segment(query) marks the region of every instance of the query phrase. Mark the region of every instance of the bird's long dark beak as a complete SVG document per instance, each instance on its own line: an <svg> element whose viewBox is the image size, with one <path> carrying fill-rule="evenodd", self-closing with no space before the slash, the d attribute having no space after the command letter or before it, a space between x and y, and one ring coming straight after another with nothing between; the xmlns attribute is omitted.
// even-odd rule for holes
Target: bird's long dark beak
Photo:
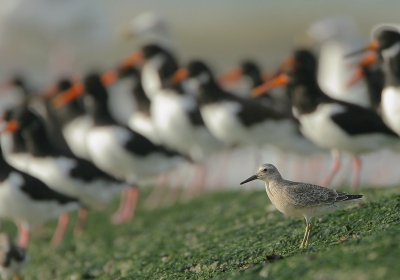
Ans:
<svg viewBox="0 0 400 280"><path fill-rule="evenodd" d="M252 176L240 183L240 185L242 185L248 182L258 179L258 176L256 175L254 175Z"/></svg>

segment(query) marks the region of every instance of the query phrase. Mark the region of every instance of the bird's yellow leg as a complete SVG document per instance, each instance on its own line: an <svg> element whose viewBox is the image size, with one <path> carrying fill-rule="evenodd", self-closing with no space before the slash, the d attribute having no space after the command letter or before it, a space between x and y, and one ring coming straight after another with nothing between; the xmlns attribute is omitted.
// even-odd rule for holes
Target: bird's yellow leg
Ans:
<svg viewBox="0 0 400 280"><path fill-rule="evenodd" d="M300 248L302 248L306 246L307 232L308 234L309 223L306 222L306 227L304 236L300 246Z"/></svg>
<svg viewBox="0 0 400 280"><path fill-rule="evenodd" d="M307 246L309 241L310 234L312 229L312 225L311 223L307 223L308 230L306 239L304 247L305 246Z"/></svg>

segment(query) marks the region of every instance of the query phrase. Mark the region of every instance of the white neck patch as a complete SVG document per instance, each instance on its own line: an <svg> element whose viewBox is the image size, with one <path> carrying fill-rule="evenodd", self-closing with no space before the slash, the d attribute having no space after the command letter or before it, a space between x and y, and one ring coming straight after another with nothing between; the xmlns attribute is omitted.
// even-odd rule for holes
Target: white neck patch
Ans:
<svg viewBox="0 0 400 280"><path fill-rule="evenodd" d="M389 48L382 51L382 55L385 61L393 57L399 53L400 51L400 41Z"/></svg>
<svg viewBox="0 0 400 280"><path fill-rule="evenodd" d="M210 73L204 72L203 72L197 76L197 80L198 80L200 84L205 84L209 82L211 78L209 74Z"/></svg>

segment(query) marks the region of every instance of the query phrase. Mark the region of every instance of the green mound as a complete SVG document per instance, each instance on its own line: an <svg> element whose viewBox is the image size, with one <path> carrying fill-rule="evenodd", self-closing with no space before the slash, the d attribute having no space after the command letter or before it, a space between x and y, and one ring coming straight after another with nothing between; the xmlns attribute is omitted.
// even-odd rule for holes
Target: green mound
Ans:
<svg viewBox="0 0 400 280"><path fill-rule="evenodd" d="M119 226L112 226L109 221L111 212L91 214L84 235L76 237L70 231L60 247L54 248L48 243L56 223L51 223L34 235L28 251L32 259L22 274L27 279L218 279L398 279L400 272L398 257L400 253L400 194L400 188L372 189L364 188L354 193L364 194L364 204L355 204L349 208L315 219L309 247L304 250L298 248L304 233L305 223L302 219L287 218L272 206L265 192L225 192L206 194L187 203L179 203L169 207L147 210L141 204L132 223ZM11 231L16 230L10 224L6 224L5 229Z"/></svg>

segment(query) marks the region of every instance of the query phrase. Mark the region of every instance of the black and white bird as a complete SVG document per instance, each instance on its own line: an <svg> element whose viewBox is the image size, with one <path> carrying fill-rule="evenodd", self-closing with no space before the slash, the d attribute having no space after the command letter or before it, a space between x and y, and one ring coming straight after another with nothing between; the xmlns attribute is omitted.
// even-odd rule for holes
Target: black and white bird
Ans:
<svg viewBox="0 0 400 280"><path fill-rule="evenodd" d="M223 74L218 77L218 83L223 89L241 97L246 98L252 97L251 96L252 89L260 85L264 82L264 78L260 68L257 63L251 60L244 60L237 66L231 68ZM257 97L261 103L267 105L272 105L273 97L269 94L265 94Z"/></svg>
<svg viewBox="0 0 400 280"><path fill-rule="evenodd" d="M352 182L352 187L357 187L361 168L361 162L358 155L376 150L389 145L395 144L399 141L399 137L389 128L385 124L378 114L372 110L357 105L334 99L326 95L320 88L316 79L317 71L317 62L315 57L309 50L297 50L290 59L292 64L292 68L289 76L282 74L268 83L277 85L289 84L294 116L300 121L302 133L320 147L333 151L334 161L332 172L324 182L324 186L328 185L340 167L340 152L346 152L354 156L354 176Z"/></svg>
<svg viewBox="0 0 400 280"><path fill-rule="evenodd" d="M382 116L387 125L400 135L400 71L398 66L400 62L400 29L398 25L383 24L374 28L373 33L374 40L364 49L361 51L368 50L373 50L377 52L378 58L381 62L381 66L384 73L384 85L381 98L381 106Z"/></svg>
<svg viewBox="0 0 400 280"><path fill-rule="evenodd" d="M195 96L190 93L190 89L185 88L185 84L174 83L172 80L179 69L176 60L170 52L156 45L148 45L143 48L145 60L144 66L142 70L142 84L145 92L151 101L151 114L156 131L163 142L167 145L187 155L190 155L194 160L199 161L204 160L206 156L223 148L224 144L213 135L205 125Z"/></svg>
<svg viewBox="0 0 400 280"><path fill-rule="evenodd" d="M3 152L6 159L11 165L41 180L54 190L69 196L78 198L86 206L100 209L105 207L116 194L130 186L124 182L116 179L112 176L102 171L90 162L73 156L67 155L61 152L51 143L42 118L33 110L27 106L22 106L15 111L12 119L7 124L14 124L14 131L10 131L9 135L2 134L2 138ZM81 215L86 216L86 212L84 209ZM14 149L20 146L20 150Z"/></svg>
<svg viewBox="0 0 400 280"><path fill-rule="evenodd" d="M371 106L377 113L381 115L381 105L382 93L384 86L385 80L384 73L381 67L381 64L376 53L374 52L368 52L361 60L358 64L358 68L357 70L348 82L348 86L351 86L355 83L364 78L368 89L368 95Z"/></svg>
<svg viewBox="0 0 400 280"><path fill-rule="evenodd" d="M109 88L115 84L122 83L129 84L130 86L126 88L127 93L134 99L136 110L128 117L127 124L131 129L141 134L156 144L161 144L161 140L157 133L151 117L151 102L144 92L141 82L140 72L135 67L131 66L129 67L122 67L116 70L110 70L102 75L102 83ZM108 94L112 96L112 93Z"/></svg>
<svg viewBox="0 0 400 280"><path fill-rule="evenodd" d="M291 115L270 107L264 106L254 99L242 98L234 95L221 89L214 79L212 72L203 62L198 61L194 61L188 64L187 70L188 82L191 86L198 96L201 114L207 126L214 135L220 140L230 144L237 144L251 146L257 146L269 144L282 149L291 151L308 149L315 150L315 146L303 137L299 132L297 122Z"/></svg>
<svg viewBox="0 0 400 280"><path fill-rule="evenodd" d="M62 223L65 218L62 214L77 210L82 205L78 200L55 191L50 188L40 180L32 176L13 167L6 162L0 149L0 218L11 220L18 226L19 238L18 244L22 247L26 248L29 242L31 228L41 225L48 220L60 217L59 226L53 240L57 240L63 235L66 228Z"/></svg>
<svg viewBox="0 0 400 280"><path fill-rule="evenodd" d="M3 280L7 280L11 279L16 280L21 280L20 272L23 268L29 261L29 256L25 250L19 246L15 245L8 234L3 231L0 235L0 274Z"/></svg>
<svg viewBox="0 0 400 280"><path fill-rule="evenodd" d="M64 106L57 108L50 108L61 132L64 139L69 148L75 156L90 161L90 157L86 143L86 136L87 132L93 125L92 119L85 111L81 100L74 100ZM54 90L55 92L54 97L68 90L72 87L72 81L65 79L61 79L57 84Z"/></svg>
<svg viewBox="0 0 400 280"><path fill-rule="evenodd" d="M22 103L26 96L30 95L31 90L28 86L25 78L21 75L15 75L10 78L0 83L0 114L4 114L7 110Z"/></svg>
<svg viewBox="0 0 400 280"><path fill-rule="evenodd" d="M71 101L84 94L84 102L86 111L91 116L94 125L87 133L86 141L90 157L97 167L108 173L113 175L129 183L132 187L128 189L124 196L128 201L123 219L130 219L133 214L135 204L134 202L138 196L136 185L151 177L172 169L181 163L186 162L187 158L176 152L168 149L163 146L156 145L140 134L116 122L111 115L108 108L108 95L105 86L103 86L100 75L93 73L86 76L83 84L78 84L73 87L70 92L66 92L55 99L53 103L57 106L62 106ZM67 97L71 95L71 92L74 97Z"/></svg>

